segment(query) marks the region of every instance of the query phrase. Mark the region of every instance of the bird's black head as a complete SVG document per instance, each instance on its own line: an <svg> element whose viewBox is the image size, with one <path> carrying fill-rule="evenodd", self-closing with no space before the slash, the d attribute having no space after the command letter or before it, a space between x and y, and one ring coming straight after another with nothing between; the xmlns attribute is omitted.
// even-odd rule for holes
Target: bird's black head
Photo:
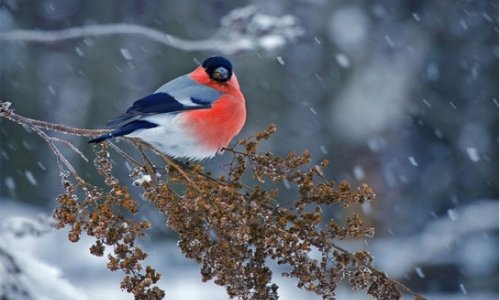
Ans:
<svg viewBox="0 0 500 300"><path fill-rule="evenodd" d="M209 77L214 80L220 82L225 82L231 79L232 74L232 64L228 60L223 57L219 56L214 56L205 60L202 65Z"/></svg>

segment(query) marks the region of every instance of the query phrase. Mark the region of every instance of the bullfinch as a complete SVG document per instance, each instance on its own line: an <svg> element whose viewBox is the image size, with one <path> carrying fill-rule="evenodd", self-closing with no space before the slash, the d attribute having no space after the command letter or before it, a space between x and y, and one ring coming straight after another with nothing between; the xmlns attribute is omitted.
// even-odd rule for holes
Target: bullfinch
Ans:
<svg viewBox="0 0 500 300"><path fill-rule="evenodd" d="M179 77L163 85L152 94L136 101L121 115L109 121L106 126L114 130L88 141L91 143L98 143L111 138L123 136L139 138L156 147L166 154L175 158L182 158L192 160L200 160L212 157L229 144L234 137L242 128L246 119L245 99L240 89L237 77L233 72L232 65L227 59L219 56L214 56L205 60L202 65L190 73Z"/></svg>

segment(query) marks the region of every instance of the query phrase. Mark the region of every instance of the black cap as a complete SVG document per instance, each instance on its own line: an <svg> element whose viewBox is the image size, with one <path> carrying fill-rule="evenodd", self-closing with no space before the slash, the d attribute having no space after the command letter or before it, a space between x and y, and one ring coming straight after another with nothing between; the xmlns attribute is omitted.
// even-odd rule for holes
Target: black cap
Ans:
<svg viewBox="0 0 500 300"><path fill-rule="evenodd" d="M219 56L213 56L208 58L203 62L202 66L210 77L215 80L220 82L224 82L230 80L232 73L232 65L230 61L223 57Z"/></svg>

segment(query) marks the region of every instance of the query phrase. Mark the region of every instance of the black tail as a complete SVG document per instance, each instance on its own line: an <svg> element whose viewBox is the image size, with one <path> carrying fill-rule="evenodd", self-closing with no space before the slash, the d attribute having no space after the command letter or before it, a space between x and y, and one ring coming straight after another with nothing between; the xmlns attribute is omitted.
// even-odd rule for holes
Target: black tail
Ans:
<svg viewBox="0 0 500 300"><path fill-rule="evenodd" d="M144 129L153 128L158 126L157 124L142 120L137 120L126 124L125 125L114 130L110 132L99 136L87 142L90 143L99 143L105 140L112 138L126 135L131 133L139 129Z"/></svg>
<svg viewBox="0 0 500 300"><path fill-rule="evenodd" d="M104 134L97 137L88 141L88 143L99 143L105 140L109 139L113 137L112 133L106 133L108 134Z"/></svg>

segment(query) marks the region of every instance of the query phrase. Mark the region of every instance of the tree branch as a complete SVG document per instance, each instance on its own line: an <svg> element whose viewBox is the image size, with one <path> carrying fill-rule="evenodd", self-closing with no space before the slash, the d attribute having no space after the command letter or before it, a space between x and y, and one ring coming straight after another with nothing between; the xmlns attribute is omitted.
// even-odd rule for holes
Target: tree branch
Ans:
<svg viewBox="0 0 500 300"><path fill-rule="evenodd" d="M36 127L40 129L55 131L65 134L80 136L93 137L107 132L110 130L104 129L86 129L70 127L64 125L51 123L22 116L17 114L10 108L11 104L10 102L6 102L0 101L0 116L4 117L9 120L22 125L27 125Z"/></svg>
<svg viewBox="0 0 500 300"><path fill-rule="evenodd" d="M45 31L33 30L27 30L19 29L0 33L0 41L44 42L54 42L78 38L89 37L87 36L98 37L113 35L127 34L134 35L139 35L168 46L178 48L184 50L205 50L213 48L210 44L211 40L191 41L185 40L162 32L158 30L139 25L133 24L118 23L116 24L110 24L90 25L78 27L74 27L60 30Z"/></svg>
<svg viewBox="0 0 500 300"><path fill-rule="evenodd" d="M0 32L0 41L21 42L55 42L86 37L100 37L114 35L138 35L166 46L188 51L212 50L223 53L230 54L242 51L255 50L272 51L280 48L294 40L303 33L303 29L298 25L294 17L287 15L282 17L278 17L260 14L254 6L246 6L232 11L221 19L221 26L213 37L202 40L186 40L158 30L141 25L124 23L89 25L49 31L31 30L18 29L4 32Z"/></svg>

